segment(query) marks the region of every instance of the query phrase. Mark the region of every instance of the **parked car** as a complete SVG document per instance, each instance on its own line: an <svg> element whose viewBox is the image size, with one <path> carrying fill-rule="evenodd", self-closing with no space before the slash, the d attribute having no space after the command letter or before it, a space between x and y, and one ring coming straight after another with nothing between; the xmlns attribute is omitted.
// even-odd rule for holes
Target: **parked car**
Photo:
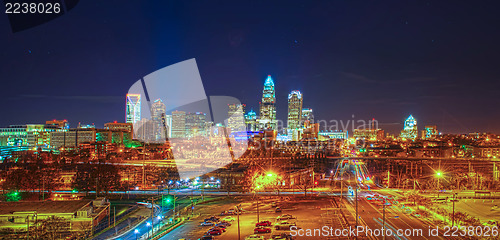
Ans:
<svg viewBox="0 0 500 240"><path fill-rule="evenodd" d="M286 214L282 215L278 217L277 216L277 221L289 220L290 219L295 219L295 217L289 214Z"/></svg>
<svg viewBox="0 0 500 240"><path fill-rule="evenodd" d="M292 240L293 238L293 236L289 233L276 233L271 236L271 240Z"/></svg>
<svg viewBox="0 0 500 240"><path fill-rule="evenodd" d="M264 240L266 239L262 236L257 235L253 234L255 235L250 235L245 238L245 240Z"/></svg>
<svg viewBox="0 0 500 240"><path fill-rule="evenodd" d="M218 217L212 216L203 220L206 222L211 222L209 221L213 222L216 222L220 220L220 218Z"/></svg>
<svg viewBox="0 0 500 240"><path fill-rule="evenodd" d="M212 229L206 232L208 233L206 234L211 235L220 235L222 234L222 230L218 229Z"/></svg>
<svg viewBox="0 0 500 240"><path fill-rule="evenodd" d="M282 212L282 209L280 207L276 207L275 210L276 213L281 212Z"/></svg>
<svg viewBox="0 0 500 240"><path fill-rule="evenodd" d="M212 222L205 222L207 221L203 222L199 225L202 226L212 226L215 224Z"/></svg>
<svg viewBox="0 0 500 240"><path fill-rule="evenodd" d="M231 222L237 220L233 217L231 216L227 216L223 218L222 221L229 222Z"/></svg>
<svg viewBox="0 0 500 240"><path fill-rule="evenodd" d="M231 226L231 223L227 222L222 222L218 223L214 226L221 227L226 227Z"/></svg>
<svg viewBox="0 0 500 240"><path fill-rule="evenodd" d="M213 227L208 231L213 230L221 230L221 232L226 232L226 228L222 227Z"/></svg>
<svg viewBox="0 0 500 240"><path fill-rule="evenodd" d="M273 224L269 221L262 221L257 223L256 224L255 226L257 227L262 226L270 226Z"/></svg>
<svg viewBox="0 0 500 240"><path fill-rule="evenodd" d="M202 237L197 240L215 240L215 237L210 235L206 235Z"/></svg>
<svg viewBox="0 0 500 240"><path fill-rule="evenodd" d="M269 233L271 232L271 228L265 227L257 227L254 229L254 233Z"/></svg>
<svg viewBox="0 0 500 240"><path fill-rule="evenodd" d="M292 223L287 221L282 221L275 224L275 229L279 230L280 229L284 229L289 230L291 226L296 226L296 223Z"/></svg>

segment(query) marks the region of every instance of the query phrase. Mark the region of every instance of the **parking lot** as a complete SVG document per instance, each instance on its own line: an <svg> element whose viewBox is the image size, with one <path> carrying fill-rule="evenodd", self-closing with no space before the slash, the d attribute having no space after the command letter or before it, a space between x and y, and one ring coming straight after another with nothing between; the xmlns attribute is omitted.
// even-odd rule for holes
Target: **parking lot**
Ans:
<svg viewBox="0 0 500 240"><path fill-rule="evenodd" d="M289 230L282 229L278 230L274 228L279 216L286 214L292 215L295 219L285 220L291 223L295 223L298 228L309 229L320 228L331 223L332 211L332 207L331 202L327 199L319 199L307 200L301 199L292 201L288 198L270 197L261 197L259 204L259 214L257 214L257 206L255 198L249 198L247 199L229 201L208 205L196 210L200 215L190 220L181 226L166 235L163 239L181 239L183 238L193 240L198 239L205 235L212 226L201 226L205 219L215 216L222 218L226 216L220 216L221 212L234 209L236 205L240 205L244 212L240 216L240 239L242 240L249 236L254 234L255 225L258 221L269 221L272 225L269 227L272 232L264 233L257 233L256 235L263 236L266 240L271 238L272 235L292 232ZM231 223L221 235L217 235L215 239L226 240L233 240L238 239L238 223L236 215L229 215L235 218ZM317 237L296 237L293 239L322 239ZM283 212L275 212L276 207L280 207Z"/></svg>

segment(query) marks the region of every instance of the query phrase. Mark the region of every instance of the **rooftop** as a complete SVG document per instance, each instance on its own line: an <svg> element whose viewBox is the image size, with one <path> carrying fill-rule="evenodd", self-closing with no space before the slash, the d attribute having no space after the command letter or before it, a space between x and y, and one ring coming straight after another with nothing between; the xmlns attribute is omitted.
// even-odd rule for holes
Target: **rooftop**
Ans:
<svg viewBox="0 0 500 240"><path fill-rule="evenodd" d="M11 214L15 212L26 212L35 211L39 214L50 213L73 213L81 208L91 202L91 200L81 200L77 201L47 201L13 202L0 202L0 215Z"/></svg>

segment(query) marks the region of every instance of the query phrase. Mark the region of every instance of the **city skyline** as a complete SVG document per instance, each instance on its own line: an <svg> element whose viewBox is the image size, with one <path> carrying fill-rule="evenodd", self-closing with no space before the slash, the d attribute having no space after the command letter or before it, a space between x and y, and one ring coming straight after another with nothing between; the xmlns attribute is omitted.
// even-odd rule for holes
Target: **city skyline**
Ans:
<svg viewBox="0 0 500 240"><path fill-rule="evenodd" d="M497 64L500 53L500 15L495 4L475 1L334 1L330 0L174 1L74 0L40 1L6 1L4 17L0 19L1 40L0 69L2 108L0 127L0 233L1 239L156 240L188 239L209 240L273 240L374 239L393 240L432 239L500 239L500 111L500 69Z"/></svg>
<svg viewBox="0 0 500 240"><path fill-rule="evenodd" d="M197 59L208 95L224 95L230 92L257 112L259 98L254 94L261 90L261 79L270 74L276 79L277 109L285 109L287 92L297 88L308 96L307 105L312 105L317 115L324 119L349 119L352 114L364 119L378 119L394 132L398 132L404 119L411 114L418 116L420 122L440 126L441 131L450 133L485 132L500 132L500 126L495 120L500 114L493 110L498 103L498 69L493 65L500 49L496 43L500 36L495 29L499 26L498 15L491 9L479 4L435 2L429 3L380 3L326 2L308 3L288 2L284 11L280 2L231 3L219 8L205 2L200 9L196 3L186 3L173 9L166 2L153 6L147 3L117 5L112 2L93 3L81 2L63 21L59 19L22 32L14 33L9 30L7 17L0 21L0 28L6 37L0 40L6 48L1 58L4 63L1 69L4 87L0 91L5 100L4 114L10 117L0 119L1 126L19 123L39 122L48 119L67 119L73 123L95 123L99 126L115 120L121 121L121 114L125 111L122 100L129 86L142 76L158 69L193 57ZM143 8L158 21L132 14L138 6ZM110 11L94 12L94 20L89 20L86 14L95 9L117 9L121 10L110 15ZM277 111L278 119L286 119L286 111ZM41 30L46 33L44 38L37 37Z"/></svg>

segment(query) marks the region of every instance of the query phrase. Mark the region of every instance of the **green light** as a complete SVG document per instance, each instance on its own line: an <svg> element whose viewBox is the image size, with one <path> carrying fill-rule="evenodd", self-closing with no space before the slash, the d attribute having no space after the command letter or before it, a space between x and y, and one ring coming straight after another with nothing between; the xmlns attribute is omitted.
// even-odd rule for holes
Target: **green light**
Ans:
<svg viewBox="0 0 500 240"><path fill-rule="evenodd" d="M73 189L72 192L73 193L77 193L79 191L77 189Z"/></svg>
<svg viewBox="0 0 500 240"><path fill-rule="evenodd" d="M21 200L21 195L16 191L11 191L13 192L6 193L6 200L9 201L17 201Z"/></svg>
<svg viewBox="0 0 500 240"><path fill-rule="evenodd" d="M436 174L439 178L440 177L442 176L442 172L441 171L437 171Z"/></svg>

